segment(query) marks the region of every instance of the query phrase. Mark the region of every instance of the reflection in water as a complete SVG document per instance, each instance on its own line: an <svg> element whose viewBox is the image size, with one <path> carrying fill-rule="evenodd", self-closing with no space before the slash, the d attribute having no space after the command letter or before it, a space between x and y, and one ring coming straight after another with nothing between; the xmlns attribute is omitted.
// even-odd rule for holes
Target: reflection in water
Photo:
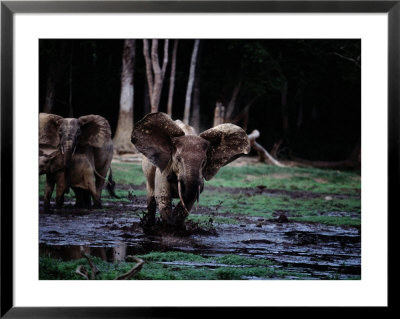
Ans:
<svg viewBox="0 0 400 319"><path fill-rule="evenodd" d="M83 258L84 254L87 254L91 256L98 257L105 261L112 262L117 262L124 261L126 256L131 255L143 254L147 252L143 251L143 247L140 248L136 246L128 246L125 242L120 242L114 247L94 247L78 245L53 245L39 244L39 252L40 256L47 256L65 261L74 260ZM149 251L155 247L148 247Z"/></svg>
<svg viewBox="0 0 400 319"><path fill-rule="evenodd" d="M113 262L117 262L125 260L126 255L127 245L124 243L120 243L119 245L113 248Z"/></svg>

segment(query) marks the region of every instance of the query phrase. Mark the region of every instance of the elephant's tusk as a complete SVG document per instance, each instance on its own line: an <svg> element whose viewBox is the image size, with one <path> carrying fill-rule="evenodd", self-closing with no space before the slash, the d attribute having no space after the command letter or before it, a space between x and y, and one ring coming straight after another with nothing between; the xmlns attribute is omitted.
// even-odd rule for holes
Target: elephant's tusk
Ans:
<svg viewBox="0 0 400 319"><path fill-rule="evenodd" d="M181 202L186 212L189 214L189 213L188 209L187 209L182 197L181 190L181 183L182 182L178 181L178 191Z"/></svg>
<svg viewBox="0 0 400 319"><path fill-rule="evenodd" d="M74 154L76 149L76 145L75 145L72 153L72 157Z"/></svg>
<svg viewBox="0 0 400 319"><path fill-rule="evenodd" d="M62 144L61 146L61 151L64 156L64 148Z"/></svg>

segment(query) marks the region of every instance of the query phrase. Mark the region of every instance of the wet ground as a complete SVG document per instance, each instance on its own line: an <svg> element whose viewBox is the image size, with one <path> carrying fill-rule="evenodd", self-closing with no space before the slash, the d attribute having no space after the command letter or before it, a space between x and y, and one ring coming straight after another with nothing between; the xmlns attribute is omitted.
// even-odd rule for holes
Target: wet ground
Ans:
<svg viewBox="0 0 400 319"><path fill-rule="evenodd" d="M358 227L328 225L317 223L294 222L282 215L278 215L271 219L244 216L236 217L237 224L210 223L201 227L193 227L194 223L188 225L188 232L185 236L169 234L155 235L145 235L139 224L141 212L145 209L145 198L138 197L130 202L103 202L103 210L78 210L72 207L73 203L67 201L64 208L54 209L50 212L45 212L41 201L39 218L40 236L40 253L67 260L82 258L81 246L93 256L97 256L109 261L123 260L126 255L141 255L154 251L179 251L192 253L206 257L230 255L234 254L250 258L261 258L271 260L277 269L291 270L306 279L347 279L361 276L361 235ZM220 267L221 265L178 261L164 263L199 267ZM340 212L329 212L333 216L345 216L352 217L352 213ZM208 216L210 211L201 207L196 214ZM280 279L298 279L299 277L288 276ZM255 188L255 192L265 191ZM248 279L265 279L263 278L244 278Z"/></svg>

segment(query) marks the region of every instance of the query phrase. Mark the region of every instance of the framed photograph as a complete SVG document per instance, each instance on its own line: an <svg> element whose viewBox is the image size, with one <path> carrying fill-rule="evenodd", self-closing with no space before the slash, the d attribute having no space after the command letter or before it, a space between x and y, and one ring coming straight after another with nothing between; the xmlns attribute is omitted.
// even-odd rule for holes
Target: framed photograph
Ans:
<svg viewBox="0 0 400 319"><path fill-rule="evenodd" d="M394 1L1 1L1 316L12 317L171 317L187 317L194 307L198 313L237 311L323 310L339 311L341 307L375 307L390 311L389 282L389 224L395 208L394 195L399 186L399 138L400 2ZM193 183L188 174L196 171L200 172Z"/></svg>

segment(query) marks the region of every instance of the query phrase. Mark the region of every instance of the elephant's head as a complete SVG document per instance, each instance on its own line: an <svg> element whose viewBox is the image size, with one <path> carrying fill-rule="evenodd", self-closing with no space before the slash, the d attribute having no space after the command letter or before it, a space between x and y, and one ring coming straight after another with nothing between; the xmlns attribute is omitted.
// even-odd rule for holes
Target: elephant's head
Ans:
<svg viewBox="0 0 400 319"><path fill-rule="evenodd" d="M63 169L63 158L59 150L49 149L41 149L43 148L39 149L39 175L52 173L51 174Z"/></svg>
<svg viewBox="0 0 400 319"><path fill-rule="evenodd" d="M238 126L231 124L223 124L202 132L199 136L186 134L166 113L151 113L136 123L132 132L131 140L138 150L146 156L150 162L159 168L162 172L167 171L169 183L177 183L179 196L184 207L193 204L203 189L204 179L209 180L217 173L220 168L242 155L250 152L250 145L246 133Z"/></svg>
<svg viewBox="0 0 400 319"><path fill-rule="evenodd" d="M108 121L102 117L97 115L88 115L77 118L63 118L57 115L44 113L40 113L39 122L39 144L52 148L59 148L63 155L64 167L70 167L71 159L75 151L77 146L86 147L84 146L102 147L104 143L110 139L111 135L111 130Z"/></svg>

